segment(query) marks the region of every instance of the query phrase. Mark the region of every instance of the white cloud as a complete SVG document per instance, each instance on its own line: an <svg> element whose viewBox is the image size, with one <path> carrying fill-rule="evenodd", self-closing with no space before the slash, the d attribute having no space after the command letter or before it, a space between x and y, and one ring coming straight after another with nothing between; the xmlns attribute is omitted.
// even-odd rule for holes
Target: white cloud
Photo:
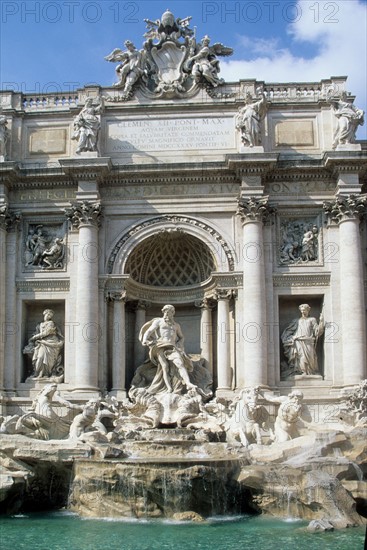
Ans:
<svg viewBox="0 0 367 550"><path fill-rule="evenodd" d="M250 78L272 82L318 81L333 76L348 76L347 89L357 97L355 104L366 111L367 97L367 77L366 73L367 61L367 3L357 0L339 0L335 2L323 1L312 2L300 0L298 4L299 13L303 13L298 21L288 26L289 46L285 49L280 49L277 42L262 39L250 40L246 37L241 37L241 45L246 46L246 53L251 52L251 60L221 60L222 76L228 81ZM306 42L317 46L318 53L312 58L302 57L292 53L292 43L297 43L298 47ZM366 125L359 132L358 137L366 139Z"/></svg>

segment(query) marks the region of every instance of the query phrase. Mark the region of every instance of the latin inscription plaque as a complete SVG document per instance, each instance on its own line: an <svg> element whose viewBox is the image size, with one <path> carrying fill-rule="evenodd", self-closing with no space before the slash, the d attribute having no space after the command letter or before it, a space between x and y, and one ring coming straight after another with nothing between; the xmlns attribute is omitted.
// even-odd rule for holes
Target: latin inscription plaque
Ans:
<svg viewBox="0 0 367 550"><path fill-rule="evenodd" d="M184 151L235 149L235 126L233 117L191 117L189 118L145 119L133 120L111 120L107 122L107 153L123 153L165 151Z"/></svg>

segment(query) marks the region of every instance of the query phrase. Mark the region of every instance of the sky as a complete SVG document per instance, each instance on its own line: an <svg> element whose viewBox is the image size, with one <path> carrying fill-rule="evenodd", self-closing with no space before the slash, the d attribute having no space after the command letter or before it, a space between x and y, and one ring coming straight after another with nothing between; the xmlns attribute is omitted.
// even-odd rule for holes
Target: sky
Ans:
<svg viewBox="0 0 367 550"><path fill-rule="evenodd" d="M227 81L252 78L267 82L315 82L334 76L348 76L347 90L356 96L355 105L367 111L367 0L295 0L193 1L169 0L161 1L97 0L42 0L36 1L0 0L1 17L0 60L0 88L30 93L69 92L88 84L110 85L115 82L115 64L103 60L115 47L123 48L123 42L128 39L141 49L146 26L143 19L160 19L163 12L170 8L177 19L192 16L190 27L195 28L198 40L208 33L213 42L220 42L234 49L232 57L221 59L221 76ZM358 139L367 139L367 123L358 130Z"/></svg>

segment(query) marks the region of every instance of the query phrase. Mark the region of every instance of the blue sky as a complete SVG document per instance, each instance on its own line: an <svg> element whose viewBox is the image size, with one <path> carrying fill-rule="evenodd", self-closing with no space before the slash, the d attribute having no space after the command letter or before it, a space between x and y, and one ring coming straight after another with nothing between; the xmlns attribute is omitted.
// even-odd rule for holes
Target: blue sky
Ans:
<svg viewBox="0 0 367 550"><path fill-rule="evenodd" d="M222 76L228 81L250 78L272 82L317 81L331 76L348 75L348 90L357 96L356 106L367 110L367 0L315 0L191 1L171 0L162 2L118 0L43 0L35 1L1 0L1 17L0 88L11 88L28 93L68 91L93 82L107 87L115 81L114 64L105 61L103 57L128 39L141 48L145 29L144 18L157 20L168 7L178 17L192 16L191 27L196 26L199 40L207 33L212 40L234 48L234 56L221 60ZM367 139L366 125L357 133L360 139Z"/></svg>

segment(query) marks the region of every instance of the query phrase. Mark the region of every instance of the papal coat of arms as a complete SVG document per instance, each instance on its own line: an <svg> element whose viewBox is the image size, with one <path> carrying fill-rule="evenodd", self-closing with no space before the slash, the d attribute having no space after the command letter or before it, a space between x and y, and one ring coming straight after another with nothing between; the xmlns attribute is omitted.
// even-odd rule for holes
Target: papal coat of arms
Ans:
<svg viewBox="0 0 367 550"><path fill-rule="evenodd" d="M147 31L144 36L146 40L143 45L143 49L138 50L130 40L125 41L126 50L114 49L105 59L109 61L119 63L116 68L117 82L113 85L121 91L120 100L127 100L133 97L135 88L140 84L146 93L155 97L171 98L176 97L185 97L196 94L200 87L205 87L210 95L215 95L215 89L224 84L224 80L219 77L220 65L217 56L231 56L234 50L219 43L210 45L210 39L207 35L198 43L194 31L189 27L191 18L178 19L168 10L162 15L161 20L153 21L146 19Z"/></svg>

